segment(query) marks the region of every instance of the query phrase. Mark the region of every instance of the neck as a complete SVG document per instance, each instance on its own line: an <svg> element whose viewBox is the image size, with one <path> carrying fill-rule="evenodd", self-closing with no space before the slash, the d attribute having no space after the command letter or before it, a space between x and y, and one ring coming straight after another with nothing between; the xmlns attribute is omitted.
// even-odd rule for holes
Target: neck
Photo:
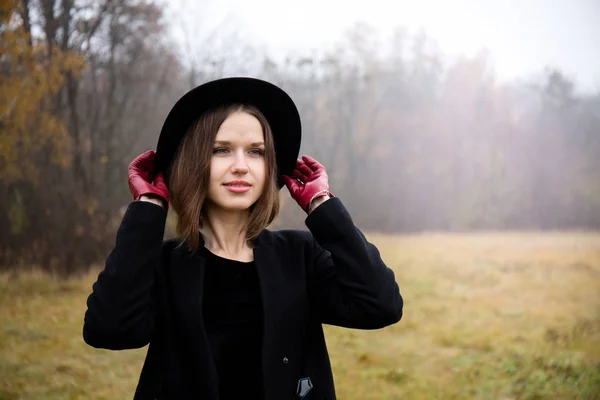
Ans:
<svg viewBox="0 0 600 400"><path fill-rule="evenodd" d="M249 245L246 239L246 232L242 229L248 218L248 211L242 211L230 212L225 210L212 208L208 205L200 231L204 239L205 247L212 251L234 257L248 249Z"/></svg>

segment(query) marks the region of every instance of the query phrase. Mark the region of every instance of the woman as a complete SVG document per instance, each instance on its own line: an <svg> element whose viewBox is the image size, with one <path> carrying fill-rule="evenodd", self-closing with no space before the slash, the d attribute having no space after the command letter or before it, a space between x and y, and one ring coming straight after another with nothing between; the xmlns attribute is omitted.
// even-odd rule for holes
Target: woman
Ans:
<svg viewBox="0 0 600 400"><path fill-rule="evenodd" d="M83 331L84 341L93 347L116 350L149 347L134 399L335 399L334 383L322 327L323 323L358 329L378 329L397 322L401 319L403 302L393 272L384 264L376 247L365 239L338 198L331 194L325 167L307 155L297 160L300 143L300 118L293 102L282 89L261 80L248 78L228 78L206 83L185 94L173 107L161 131L156 152L150 150L137 157L129 166L129 184L134 200L129 206L118 230L115 245L88 298ZM279 212L279 191L284 184L307 216L305 223L311 232L296 230L271 231L266 228ZM163 240L167 211L170 205L178 214L177 239Z"/></svg>

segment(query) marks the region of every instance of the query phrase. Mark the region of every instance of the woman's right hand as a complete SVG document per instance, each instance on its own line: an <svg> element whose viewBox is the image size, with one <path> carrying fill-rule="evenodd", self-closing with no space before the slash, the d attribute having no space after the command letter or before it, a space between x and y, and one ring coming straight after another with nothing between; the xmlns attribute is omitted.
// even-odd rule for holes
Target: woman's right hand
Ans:
<svg viewBox="0 0 600 400"><path fill-rule="evenodd" d="M135 158L129 165L128 170L128 181L131 194L132 193L134 200L140 200L140 196L146 196L154 198L158 197L162 201L165 208L168 208L168 190L164 180L164 176L161 172L154 177L154 167L155 151L149 150Z"/></svg>

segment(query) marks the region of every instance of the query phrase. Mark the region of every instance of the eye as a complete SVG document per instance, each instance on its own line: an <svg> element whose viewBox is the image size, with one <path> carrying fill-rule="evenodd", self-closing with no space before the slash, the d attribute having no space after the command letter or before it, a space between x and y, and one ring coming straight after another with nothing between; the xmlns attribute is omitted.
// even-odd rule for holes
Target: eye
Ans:
<svg viewBox="0 0 600 400"><path fill-rule="evenodd" d="M263 156L264 154L264 150L260 149L256 148L258 149L253 149L249 151L254 155Z"/></svg>
<svg viewBox="0 0 600 400"><path fill-rule="evenodd" d="M226 148L220 147L222 148L217 148L213 149L213 154L224 154L228 152L228 149Z"/></svg>

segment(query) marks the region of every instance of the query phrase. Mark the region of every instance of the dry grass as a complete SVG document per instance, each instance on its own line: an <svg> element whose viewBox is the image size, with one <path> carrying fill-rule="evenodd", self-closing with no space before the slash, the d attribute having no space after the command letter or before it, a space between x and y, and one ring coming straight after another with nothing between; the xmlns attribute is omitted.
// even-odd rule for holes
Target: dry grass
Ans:
<svg viewBox="0 0 600 400"><path fill-rule="evenodd" d="M576 233L481 233L470 235L434 235L396 236L370 235L390 267L395 270L405 301L405 316L399 324L377 331L358 331L325 326L339 399L346 399L600 399L600 234ZM114 352L91 349L82 342L81 331L86 298L97 273L65 282L35 273L25 273L18 276L0 276L0 399L127 399L132 397L146 349Z"/></svg>

